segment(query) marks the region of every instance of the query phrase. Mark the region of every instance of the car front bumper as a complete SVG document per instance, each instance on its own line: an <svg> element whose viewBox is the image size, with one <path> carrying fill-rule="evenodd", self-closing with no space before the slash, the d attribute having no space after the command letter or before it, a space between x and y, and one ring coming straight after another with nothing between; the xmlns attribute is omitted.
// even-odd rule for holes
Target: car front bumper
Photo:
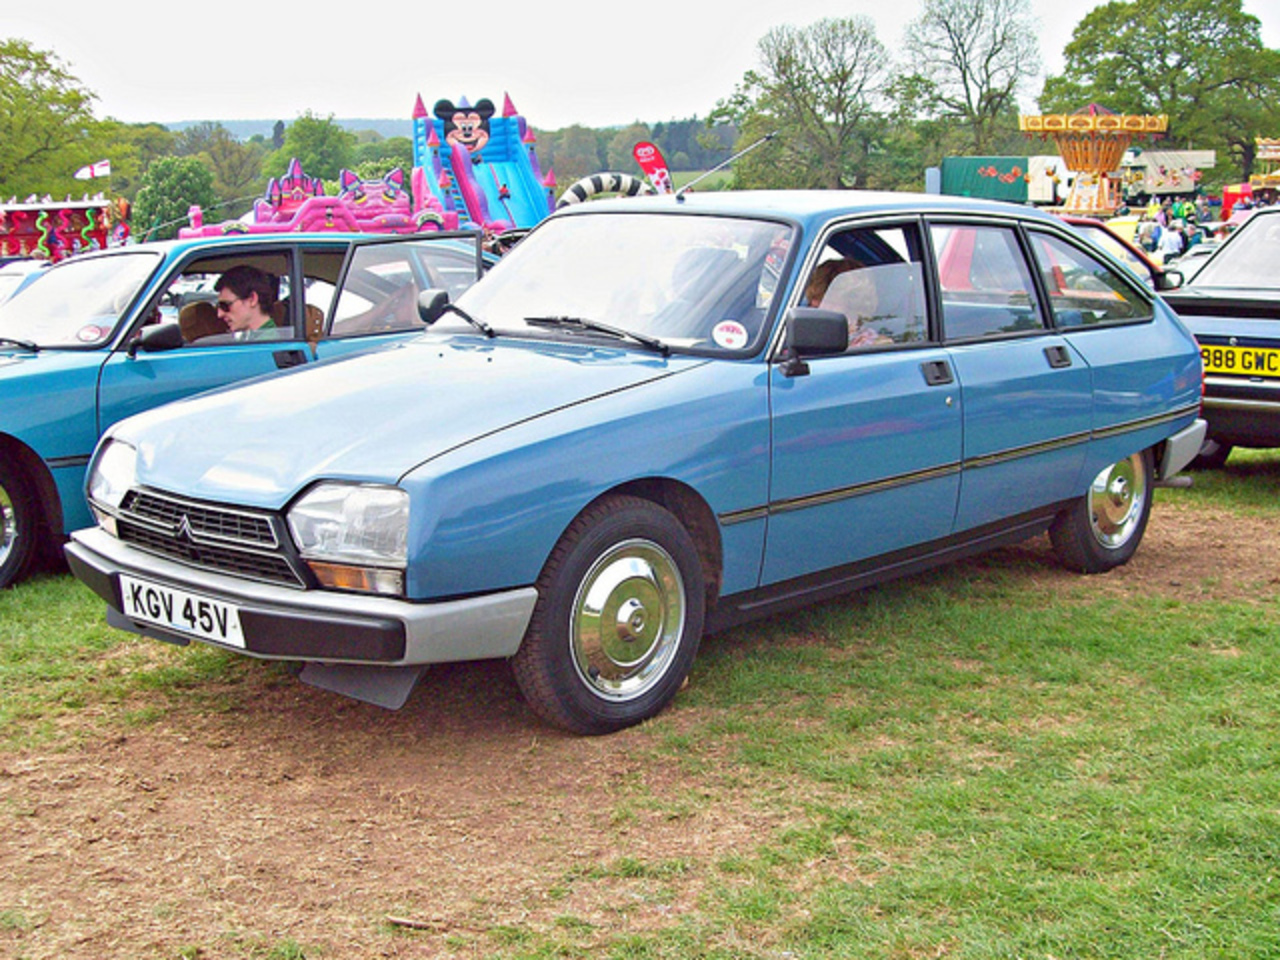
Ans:
<svg viewBox="0 0 1280 960"><path fill-rule="evenodd" d="M260 658L385 667L404 667L456 661L510 657L518 650L538 597L535 588L528 587L448 601L416 603L394 598L282 587L199 570L144 552L120 541L97 527L76 531L65 550L72 572L108 603L110 625L181 645L194 639ZM238 615L242 643L226 643L125 615L121 576L165 590L205 598Z"/></svg>

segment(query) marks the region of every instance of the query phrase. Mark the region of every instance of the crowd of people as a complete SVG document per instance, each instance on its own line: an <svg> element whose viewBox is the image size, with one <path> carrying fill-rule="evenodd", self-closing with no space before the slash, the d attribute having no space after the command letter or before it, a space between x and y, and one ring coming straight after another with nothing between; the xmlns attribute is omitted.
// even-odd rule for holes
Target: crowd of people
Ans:
<svg viewBox="0 0 1280 960"><path fill-rule="evenodd" d="M1236 202L1230 210L1223 211L1221 220L1214 219L1207 198L1202 195L1193 199L1153 199L1142 212L1135 236L1136 242L1150 254L1159 254L1165 261L1175 259L1217 232L1228 230L1228 221L1233 214L1259 205L1259 201L1246 197Z"/></svg>

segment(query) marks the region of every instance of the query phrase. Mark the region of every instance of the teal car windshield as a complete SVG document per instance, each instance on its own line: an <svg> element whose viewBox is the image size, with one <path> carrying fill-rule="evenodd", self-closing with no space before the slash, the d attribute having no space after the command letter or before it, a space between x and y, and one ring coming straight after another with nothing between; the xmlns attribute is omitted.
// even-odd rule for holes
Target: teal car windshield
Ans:
<svg viewBox="0 0 1280 960"><path fill-rule="evenodd" d="M161 262L161 257L154 253L141 252L70 259L48 270L41 279L16 297L0 305L0 337L32 343L40 347L92 347L108 341L131 304Z"/></svg>
<svg viewBox="0 0 1280 960"><path fill-rule="evenodd" d="M550 219L519 244L482 283L470 289L458 303L471 315L501 332L533 333L538 336L610 336L598 326L662 342L665 347L717 353L751 351L759 342L792 238L792 227L771 221L710 216L594 213Z"/></svg>

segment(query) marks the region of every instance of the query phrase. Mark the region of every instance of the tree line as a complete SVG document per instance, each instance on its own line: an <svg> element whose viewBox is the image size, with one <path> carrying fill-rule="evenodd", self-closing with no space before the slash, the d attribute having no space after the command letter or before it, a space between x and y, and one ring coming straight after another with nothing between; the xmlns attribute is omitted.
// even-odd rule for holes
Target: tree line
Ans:
<svg viewBox="0 0 1280 960"><path fill-rule="evenodd" d="M1038 30L1028 0L923 0L921 14L908 25L903 52L896 59L878 37L869 17L827 19L806 27L780 26L758 43L758 64L711 113L712 120L732 121L742 130L741 147L775 130L780 136L736 165L735 186L921 189L924 171L948 156L1023 155L1054 152L1054 144L1030 143L1019 130L1020 113L1071 113L1095 103L1118 113L1168 115L1168 133L1160 148L1216 150L1219 165L1204 178L1205 190L1245 179L1256 169L1256 137L1280 137L1280 53L1261 43L1261 21L1243 11L1240 0L1109 0L1083 16L1063 49L1064 71L1044 78L1032 110L1021 109L1041 71Z"/></svg>
<svg viewBox="0 0 1280 960"><path fill-rule="evenodd" d="M1040 35L1027 0L924 0L897 56L879 39L869 17L831 18L805 26L779 25L758 41L757 63L705 117L598 130L580 126L534 133L543 170L554 170L561 190L583 176L607 170L636 172L631 150L640 139L657 142L674 171L706 169L767 134L778 135L734 164L731 187L922 189L925 169L952 155L1019 155L1053 151L1053 146L1029 143L1018 131L1018 117L1034 96L1034 111L1057 114L1097 103L1118 112L1168 114L1170 131L1162 146L1217 150L1220 165L1205 178L1205 188L1247 178L1256 166L1255 137L1280 137L1280 53L1262 44L1259 19L1242 11L1242 0L1108 0L1082 17L1063 49L1064 70L1030 89L1041 74ZM135 227L183 222L192 203L204 206L212 218L237 216L295 156L309 175L332 181L344 167L369 178L412 163L411 139L345 129L330 117L310 113L276 125L272 135L240 140L216 122L173 131L160 124L127 124L93 115L93 96L55 54L13 38L0 41L0 196L77 195L86 189L73 172L105 157L112 163L111 192L135 202Z"/></svg>

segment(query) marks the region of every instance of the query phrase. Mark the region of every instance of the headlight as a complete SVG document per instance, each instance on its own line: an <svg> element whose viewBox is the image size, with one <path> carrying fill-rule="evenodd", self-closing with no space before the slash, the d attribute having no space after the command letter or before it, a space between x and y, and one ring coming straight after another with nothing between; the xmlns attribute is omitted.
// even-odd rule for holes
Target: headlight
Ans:
<svg viewBox="0 0 1280 960"><path fill-rule="evenodd" d="M110 439L97 455L87 483L87 492L91 504L111 510L118 509L124 497L136 480L136 450L128 444Z"/></svg>
<svg viewBox="0 0 1280 960"><path fill-rule="evenodd" d="M299 551L323 585L334 588L397 594L403 591L403 570L407 563L407 545L409 498L406 492L396 487L332 482L319 484L300 498L288 512L288 525Z"/></svg>

